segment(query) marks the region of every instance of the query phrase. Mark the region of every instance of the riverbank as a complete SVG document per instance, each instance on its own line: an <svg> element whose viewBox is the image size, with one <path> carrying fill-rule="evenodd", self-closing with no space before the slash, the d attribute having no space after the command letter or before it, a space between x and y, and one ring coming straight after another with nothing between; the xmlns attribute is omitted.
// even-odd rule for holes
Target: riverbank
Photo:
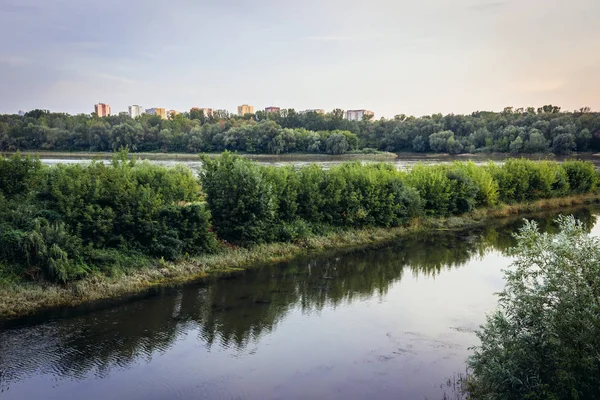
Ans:
<svg viewBox="0 0 600 400"><path fill-rule="evenodd" d="M81 280L61 285L35 282L7 284L0 288L0 321L14 319L31 315L50 309L65 307L72 307L96 301L126 299L152 289L197 281L208 277L233 271L246 269L263 264L285 261L313 252L329 250L349 250L383 245L405 235L420 232L442 230L459 230L482 225L496 219L526 215L540 211L547 211L576 206L600 204L600 194L583 195L541 200L534 202L480 209L460 216L445 218L415 219L407 226L392 228L373 228L344 230L325 236L311 237L292 243L276 243L245 248L225 248L217 254L189 258L174 262L157 261L154 265L136 270L120 276L110 277L96 274Z"/></svg>
<svg viewBox="0 0 600 400"><path fill-rule="evenodd" d="M304 160L317 162L325 160L346 161L359 160L364 160L383 161L398 158L397 154L388 152L366 153L358 151L348 153L341 155L333 155L317 153L300 153L270 154L238 153L240 155L253 160L268 160L291 161ZM22 151L18 152L23 156L29 156L52 159L61 159L65 158L79 160L94 159L109 160L114 156L114 152L72 152L50 151ZM194 153L167 153L131 152L128 156L143 160L170 161L199 161L198 154ZM0 153L3 156L10 156L18 153L5 151ZM217 157L222 153L204 153L211 157Z"/></svg>

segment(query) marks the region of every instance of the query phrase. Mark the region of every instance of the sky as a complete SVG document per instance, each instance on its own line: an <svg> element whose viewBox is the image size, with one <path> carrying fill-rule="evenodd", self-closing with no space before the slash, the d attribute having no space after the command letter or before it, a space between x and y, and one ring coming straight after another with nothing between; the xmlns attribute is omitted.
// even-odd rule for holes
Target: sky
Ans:
<svg viewBox="0 0 600 400"><path fill-rule="evenodd" d="M91 113L96 102L110 103L114 114L133 104L186 111L195 106L235 111L239 104L255 105L255 111L271 105L299 110L314 108L371 109L378 118L403 114L419 116L435 113L468 113L479 110L501 110L506 106L524 107L554 104L570 111L585 106L600 111L600 0L263 0L249 1L233 0L0 0L0 114L39 108L71 113Z"/></svg>

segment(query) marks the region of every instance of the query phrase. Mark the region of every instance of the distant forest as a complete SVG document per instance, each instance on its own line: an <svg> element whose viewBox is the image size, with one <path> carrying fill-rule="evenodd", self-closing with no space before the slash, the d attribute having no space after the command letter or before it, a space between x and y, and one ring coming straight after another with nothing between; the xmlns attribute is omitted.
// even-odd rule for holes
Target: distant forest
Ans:
<svg viewBox="0 0 600 400"><path fill-rule="evenodd" d="M56 151L112 151L127 147L131 152L175 152L190 153L232 151L252 153L277 154L298 152L336 154L383 151L394 152L450 153L499 152L518 154L527 153L553 153L562 155L577 151L600 151L600 114L586 107L573 112L563 112L559 107L548 105L536 109L507 107L501 112L474 112L470 115L438 114L420 117L398 115L391 119L347 121L339 108L323 115L314 112L298 113L291 109L275 113L258 112L240 117L222 113L209 116L200 111L180 114L165 120L157 116L145 115L132 120L126 113L100 118L94 114L72 115L36 109L23 115L0 115L0 151L33 150Z"/></svg>

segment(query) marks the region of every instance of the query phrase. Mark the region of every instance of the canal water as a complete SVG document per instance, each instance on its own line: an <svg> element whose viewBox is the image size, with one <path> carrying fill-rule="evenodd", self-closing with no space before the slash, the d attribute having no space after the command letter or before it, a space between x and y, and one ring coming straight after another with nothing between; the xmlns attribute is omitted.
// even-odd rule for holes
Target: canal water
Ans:
<svg viewBox="0 0 600 400"><path fill-rule="evenodd" d="M513 244L512 234L523 224L518 218L459 233L453 232L415 235L374 250L357 250L308 256L291 262L268 265L194 285L170 289L146 298L94 310L66 310L0 327L0 399L366 399L439 399L452 395L452 381L465 370L465 361L477 339L474 332L496 305L495 293L504 287L502 270L511 264L506 250ZM600 231L595 210L580 209L569 211L585 222L596 236ZM535 216L543 230L555 231L554 214Z"/></svg>

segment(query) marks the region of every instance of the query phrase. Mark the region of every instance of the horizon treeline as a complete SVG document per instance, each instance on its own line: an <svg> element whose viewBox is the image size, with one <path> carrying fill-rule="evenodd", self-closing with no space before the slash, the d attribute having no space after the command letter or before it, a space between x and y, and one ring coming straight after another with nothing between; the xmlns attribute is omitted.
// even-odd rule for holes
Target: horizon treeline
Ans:
<svg viewBox="0 0 600 400"><path fill-rule="evenodd" d="M258 112L241 117L223 113L207 116L201 111L180 114L164 120L157 116L146 115L133 119L124 114L99 118L94 114L71 115L35 109L23 115L0 115L0 151L34 150L47 151L115 151L125 147L134 152L166 152L197 153L231 151L267 154L306 153L344 154L350 152L396 152L449 153L501 152L514 154L547 153L563 155L578 151L600 151L600 114L586 107L572 112L564 112L557 106L547 105L536 109L507 107L501 112L474 112L470 115L436 114L420 117L398 115L391 119L347 121L339 108L323 115L314 112L298 113L292 109L274 113Z"/></svg>
<svg viewBox="0 0 600 400"><path fill-rule="evenodd" d="M500 165L492 163L481 167L469 162L458 162L448 165L417 165L409 171L399 171L387 163L366 164L347 163L325 170L313 164L301 168L262 166L243 157L226 152L215 159L203 155L204 165L197 178L187 166L165 167L128 159L127 152L120 152L109 165L95 161L89 164L46 166L37 159L15 155L10 158L0 158L0 283L24 280L66 282L94 274L114 274L156 264L159 259L174 260L221 251L233 245L249 246L273 242L291 242L357 228L402 226L417 218L456 216L483 207L596 192L598 176L591 162L569 161L562 163L511 159Z"/></svg>

